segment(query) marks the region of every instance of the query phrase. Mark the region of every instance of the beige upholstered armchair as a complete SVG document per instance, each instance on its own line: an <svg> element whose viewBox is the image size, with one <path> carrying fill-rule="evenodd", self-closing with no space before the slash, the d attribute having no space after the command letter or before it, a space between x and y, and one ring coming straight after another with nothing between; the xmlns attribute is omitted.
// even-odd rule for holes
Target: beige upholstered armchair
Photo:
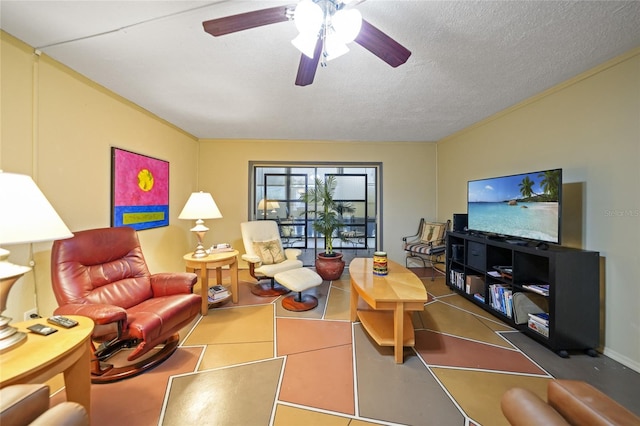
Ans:
<svg viewBox="0 0 640 426"><path fill-rule="evenodd" d="M301 255L301 250L292 248L283 249L277 222L269 220L241 222L241 230L245 251L241 258L249 263L250 273L258 282L252 289L252 293L259 296L278 296L289 292L290 290L276 283L274 276L278 273L302 267L304 263L296 258ZM270 283L266 286L259 282L264 279L270 279Z"/></svg>

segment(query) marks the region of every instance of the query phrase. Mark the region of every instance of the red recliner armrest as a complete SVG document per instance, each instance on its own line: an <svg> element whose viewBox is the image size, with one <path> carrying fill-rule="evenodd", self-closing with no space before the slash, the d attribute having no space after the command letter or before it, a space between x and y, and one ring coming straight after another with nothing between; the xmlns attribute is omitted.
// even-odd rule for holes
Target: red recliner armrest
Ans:
<svg viewBox="0 0 640 426"><path fill-rule="evenodd" d="M530 390L516 387L510 389L504 393L501 399L501 410L511 426L537 426L541 425L550 426L566 426L570 424L555 410Z"/></svg>
<svg viewBox="0 0 640 426"><path fill-rule="evenodd" d="M549 381L548 392L549 404L572 424L587 425L640 425L640 418L610 397L584 381L574 380L559 380Z"/></svg>
<svg viewBox="0 0 640 426"><path fill-rule="evenodd" d="M195 284L197 280L197 274L184 272L182 273L159 273L151 275L151 286L154 296L155 297L166 296L176 294L188 294L192 293Z"/></svg>
<svg viewBox="0 0 640 426"><path fill-rule="evenodd" d="M121 321L126 321L127 317L127 313L125 309L117 306L106 304L68 304L56 308L54 312L55 315L78 315L87 317L92 319L96 325L104 325Z"/></svg>

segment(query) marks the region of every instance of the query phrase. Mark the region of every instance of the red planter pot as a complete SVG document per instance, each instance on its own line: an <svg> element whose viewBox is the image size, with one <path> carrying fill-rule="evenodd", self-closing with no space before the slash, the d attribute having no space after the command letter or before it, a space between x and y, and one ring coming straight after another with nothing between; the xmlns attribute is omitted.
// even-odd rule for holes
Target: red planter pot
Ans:
<svg viewBox="0 0 640 426"><path fill-rule="evenodd" d="M315 265L316 267L316 271L324 280L331 281L339 279L344 271L345 264L342 253L335 253L335 251L333 256L328 256L324 253L319 253L317 256Z"/></svg>

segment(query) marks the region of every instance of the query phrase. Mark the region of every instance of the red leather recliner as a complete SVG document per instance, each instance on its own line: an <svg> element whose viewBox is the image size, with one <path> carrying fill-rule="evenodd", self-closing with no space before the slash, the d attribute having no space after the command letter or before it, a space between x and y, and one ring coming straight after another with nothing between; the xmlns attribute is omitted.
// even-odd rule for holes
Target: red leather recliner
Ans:
<svg viewBox="0 0 640 426"><path fill-rule="evenodd" d="M58 315L80 315L92 318L96 326L93 333L94 347L94 356L92 360L92 382L97 383L111 382L136 375L166 360L175 350L179 342L179 330L187 325L200 313L201 297L191 292L198 276L192 273L166 273L150 274L142 252L136 231L129 227L113 227L75 232L72 238L54 242L52 250L52 280L53 290L59 306L54 313ZM140 360L135 363L116 368L103 362L123 348L134 348L127 357L128 361ZM142 357L161 344L165 344L147 357ZM97 348L95 342L103 342Z"/></svg>
<svg viewBox="0 0 640 426"><path fill-rule="evenodd" d="M640 418L610 397L584 381L576 380L557 379L548 381L547 390L547 402L543 401L540 397L528 389L515 387L508 390L501 398L501 410L511 426L536 426L540 425L551 426L579 425L600 426L640 426Z"/></svg>

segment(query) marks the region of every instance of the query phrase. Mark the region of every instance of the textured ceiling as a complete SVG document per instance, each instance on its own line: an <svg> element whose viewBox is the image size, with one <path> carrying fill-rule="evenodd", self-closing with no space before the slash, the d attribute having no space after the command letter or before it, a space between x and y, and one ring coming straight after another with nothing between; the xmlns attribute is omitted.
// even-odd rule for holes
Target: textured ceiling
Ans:
<svg viewBox="0 0 640 426"><path fill-rule="evenodd" d="M233 0L214 2L185 1L0 1L0 21L1 29L198 138L221 138L390 141L436 141L640 45L640 1L452 1L368 0L357 6L365 19L413 52L406 64L394 69L357 44L350 45L351 51L318 70L313 85L302 87L293 85L300 55L289 41L297 34L293 22L283 22L215 38L203 31L202 21L294 2Z"/></svg>

